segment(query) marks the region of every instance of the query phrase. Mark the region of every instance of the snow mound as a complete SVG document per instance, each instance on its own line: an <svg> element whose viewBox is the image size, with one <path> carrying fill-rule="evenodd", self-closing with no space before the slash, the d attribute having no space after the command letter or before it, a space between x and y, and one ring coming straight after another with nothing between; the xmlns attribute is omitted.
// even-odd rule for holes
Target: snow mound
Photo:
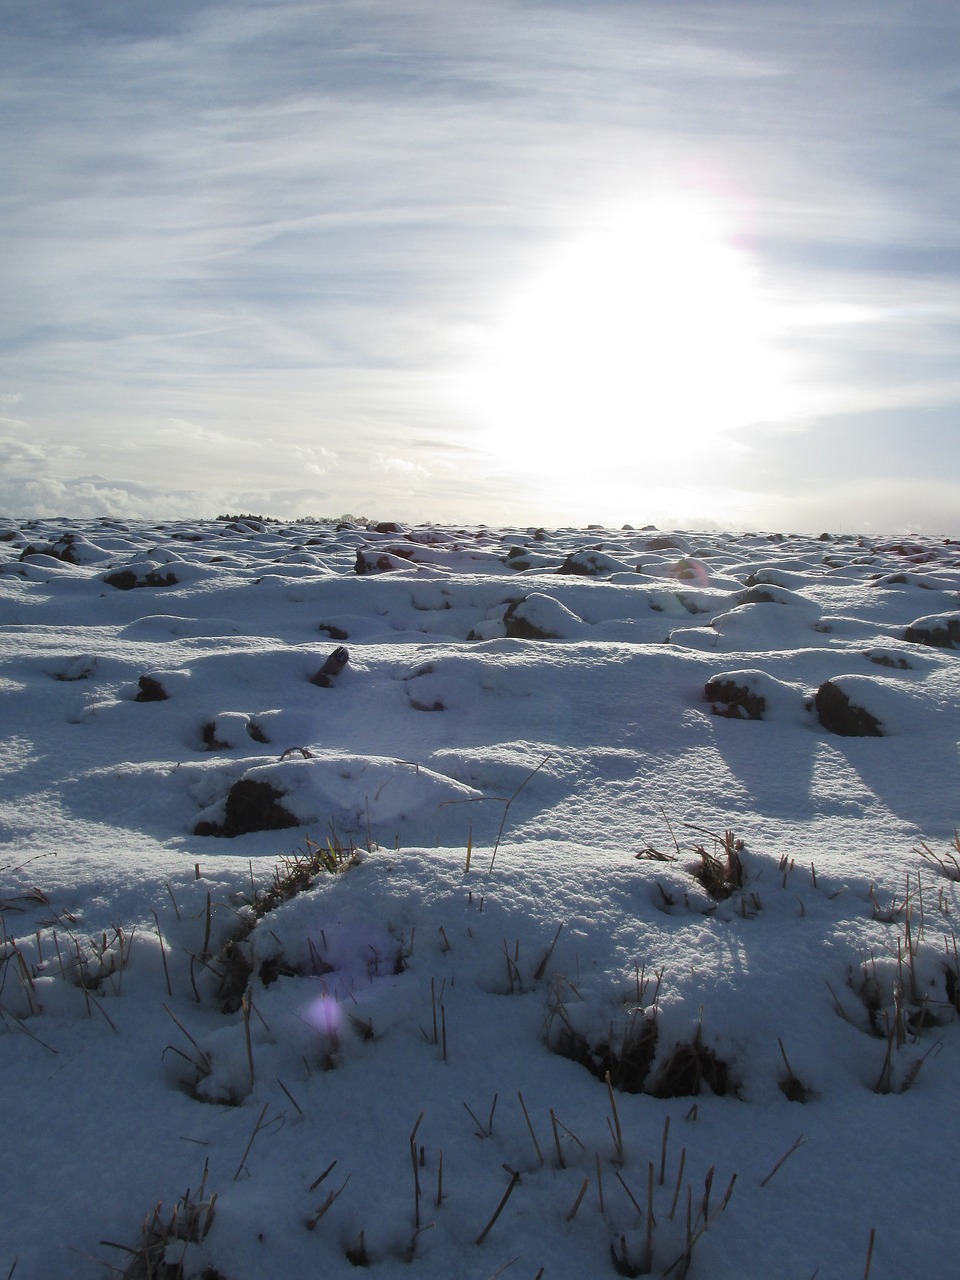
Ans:
<svg viewBox="0 0 960 1280"><path fill-rule="evenodd" d="M470 822L463 806L483 798L481 792L416 763L385 757L340 754L304 746L287 750L280 762L251 764L238 775L236 763L216 773L230 781L221 796L204 804L195 827L199 834L229 836L286 826L310 827L322 833L333 831L341 839L364 845L369 840L392 844L401 834L406 842L429 843L444 837L465 842ZM205 778L201 794L209 795L218 783Z"/></svg>

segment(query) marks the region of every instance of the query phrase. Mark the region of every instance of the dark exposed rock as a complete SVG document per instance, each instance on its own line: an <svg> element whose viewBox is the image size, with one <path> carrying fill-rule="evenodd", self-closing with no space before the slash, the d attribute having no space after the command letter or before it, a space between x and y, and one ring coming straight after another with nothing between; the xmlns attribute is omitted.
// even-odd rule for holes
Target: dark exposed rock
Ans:
<svg viewBox="0 0 960 1280"><path fill-rule="evenodd" d="M792 606L810 609L812 602L800 592L773 582L755 583L737 594L736 600L739 605L758 604L774 604Z"/></svg>
<svg viewBox="0 0 960 1280"><path fill-rule="evenodd" d="M530 570L533 566L533 560L519 554L515 555L511 552L503 561L509 568L518 572L522 572Z"/></svg>
<svg viewBox="0 0 960 1280"><path fill-rule="evenodd" d="M766 709L766 699L744 684L739 683L731 678L707 681L704 690L705 696L712 704L713 714L736 719L763 720Z"/></svg>
<svg viewBox="0 0 960 1280"><path fill-rule="evenodd" d="M360 575L409 569L409 562L415 553L413 547L401 547L391 546L388 550L378 551L362 548L358 549L355 564L355 573Z"/></svg>
<svg viewBox="0 0 960 1280"><path fill-rule="evenodd" d="M759 585L751 585L737 596L738 604L780 603L779 598L769 586Z"/></svg>
<svg viewBox="0 0 960 1280"><path fill-rule="evenodd" d="M346 641L349 637L348 633L340 627L332 623L322 623L318 625L318 630L328 635L332 640L341 641Z"/></svg>
<svg viewBox="0 0 960 1280"><path fill-rule="evenodd" d="M452 533L432 528L426 529L416 529L404 532L404 539L418 545L440 547L451 545L456 546L459 540Z"/></svg>
<svg viewBox="0 0 960 1280"><path fill-rule="evenodd" d="M158 680L148 675L142 675L138 679L139 690L134 700L141 703L168 700L168 695Z"/></svg>
<svg viewBox="0 0 960 1280"><path fill-rule="evenodd" d="M224 515L216 517L220 522L227 522L227 528L235 532L244 533L252 532L257 533L266 533L266 526L270 521L269 517L257 515L240 515L234 516Z"/></svg>
<svg viewBox="0 0 960 1280"><path fill-rule="evenodd" d="M829 731L841 736L884 736L880 721L867 710L852 702L845 691L829 680L819 687L815 696L815 708L821 724Z"/></svg>
<svg viewBox="0 0 960 1280"><path fill-rule="evenodd" d="M64 563L74 565L90 564L110 559L109 554L80 533L67 531L49 548L48 554Z"/></svg>
<svg viewBox="0 0 960 1280"><path fill-rule="evenodd" d="M265 830L274 830L298 826L300 822L282 804L283 794L266 782L249 779L239 779L231 788L227 796L224 822L220 824L204 821L197 824L194 831L197 835L233 838L238 835Z"/></svg>
<svg viewBox="0 0 960 1280"><path fill-rule="evenodd" d="M556 634L545 630L522 616L520 612L526 600L513 601L508 607L503 618L507 636L516 639L542 640L559 639Z"/></svg>
<svg viewBox="0 0 960 1280"><path fill-rule="evenodd" d="M107 584L121 590L126 590L151 587L155 588L176 585L178 580L175 574L171 571L162 574L159 570L150 570L145 573L138 574L133 570L128 568L111 572L105 575L102 580Z"/></svg>
<svg viewBox="0 0 960 1280"><path fill-rule="evenodd" d="M420 696L413 691L417 681L428 679L428 688L430 687L429 677L435 674L435 668L431 662L420 667L404 680L409 681L408 694L409 703L412 709L422 712L440 712L446 710L446 706L440 698L431 696L428 692L425 696Z"/></svg>
<svg viewBox="0 0 960 1280"><path fill-rule="evenodd" d="M539 551L514 545L509 551L506 556L502 557L502 562L511 570L517 572L524 572L533 569L552 573L561 571L559 568L558 557Z"/></svg>
<svg viewBox="0 0 960 1280"><path fill-rule="evenodd" d="M96 658L90 655L81 655L69 662L62 670L52 673L54 679L64 682L72 682L84 680L90 678L97 666Z"/></svg>
<svg viewBox="0 0 960 1280"><path fill-rule="evenodd" d="M758 586L778 585L786 585L778 571L771 572L770 568L765 567L761 570L752 572L744 579L744 586L749 589Z"/></svg>
<svg viewBox="0 0 960 1280"><path fill-rule="evenodd" d="M214 722L208 722L202 726L201 735L205 748L209 751L218 751L230 749L230 744L217 738L216 733L216 726Z"/></svg>
<svg viewBox="0 0 960 1280"><path fill-rule="evenodd" d="M904 670L911 669L911 665L904 656L883 650L870 650L865 652L864 656L872 663L889 668Z"/></svg>
<svg viewBox="0 0 960 1280"><path fill-rule="evenodd" d="M705 604L695 596L688 595L682 592L675 593L676 601L691 614L694 615L714 612L715 608L715 602L709 601Z"/></svg>
<svg viewBox="0 0 960 1280"><path fill-rule="evenodd" d="M104 575L103 581L119 590L126 590L133 589L139 586L140 584L136 574L131 570L127 569L125 570L120 570Z"/></svg>
<svg viewBox="0 0 960 1280"><path fill-rule="evenodd" d="M343 646L338 646L327 658L321 667L310 679L312 683L320 687L331 687L335 678L339 675L349 660L349 651Z"/></svg>
<svg viewBox="0 0 960 1280"><path fill-rule="evenodd" d="M903 637L908 642L949 649L960 648L960 612L951 614L933 615L915 620L905 631Z"/></svg>
<svg viewBox="0 0 960 1280"><path fill-rule="evenodd" d="M82 562L74 546L75 534L65 533L51 548L50 554L66 563L78 565Z"/></svg>
<svg viewBox="0 0 960 1280"><path fill-rule="evenodd" d="M588 551L578 551L568 555L559 567L558 572L565 575L588 576L601 576L605 571L592 553Z"/></svg>
<svg viewBox="0 0 960 1280"><path fill-rule="evenodd" d="M606 576L616 572L632 572L633 567L605 553L598 547L593 549L585 548L569 554L558 569L558 574L595 577Z"/></svg>
<svg viewBox="0 0 960 1280"><path fill-rule="evenodd" d="M895 542L881 544L877 549L884 552L897 554L915 563L923 563L932 558L933 553L930 548L918 543Z"/></svg>
<svg viewBox="0 0 960 1280"><path fill-rule="evenodd" d="M685 558L681 558L671 572L671 576L679 580L690 581L694 581L700 579L700 573L697 567Z"/></svg>

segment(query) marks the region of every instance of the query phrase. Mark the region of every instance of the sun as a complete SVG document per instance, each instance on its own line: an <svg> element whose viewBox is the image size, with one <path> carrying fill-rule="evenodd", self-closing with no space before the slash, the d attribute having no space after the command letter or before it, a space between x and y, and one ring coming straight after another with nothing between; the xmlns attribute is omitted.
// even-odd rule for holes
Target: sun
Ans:
<svg viewBox="0 0 960 1280"><path fill-rule="evenodd" d="M773 340L774 320L760 293L751 259L735 242L732 225L720 205L689 197L649 197L605 211L591 219L591 228L549 248L529 277L514 288L462 387L491 451L509 456L514 464L546 472L570 468L572 457L581 458L584 465L622 463L687 464L730 428L777 416L784 378Z"/></svg>

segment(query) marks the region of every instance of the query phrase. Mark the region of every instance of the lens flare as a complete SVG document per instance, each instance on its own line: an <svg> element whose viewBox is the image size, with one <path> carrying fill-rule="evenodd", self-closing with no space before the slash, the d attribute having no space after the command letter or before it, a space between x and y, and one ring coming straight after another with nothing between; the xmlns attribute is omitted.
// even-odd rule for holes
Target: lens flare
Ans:
<svg viewBox="0 0 960 1280"><path fill-rule="evenodd" d="M683 557L668 571L670 576L681 581L693 581L697 586L706 588L709 584L709 573L706 565L701 561L687 557Z"/></svg>
<svg viewBox="0 0 960 1280"><path fill-rule="evenodd" d="M322 995L313 1000L306 1008L304 1012L304 1019L320 1033L333 1040L338 1039L341 1027L341 1014L338 1002L329 995Z"/></svg>

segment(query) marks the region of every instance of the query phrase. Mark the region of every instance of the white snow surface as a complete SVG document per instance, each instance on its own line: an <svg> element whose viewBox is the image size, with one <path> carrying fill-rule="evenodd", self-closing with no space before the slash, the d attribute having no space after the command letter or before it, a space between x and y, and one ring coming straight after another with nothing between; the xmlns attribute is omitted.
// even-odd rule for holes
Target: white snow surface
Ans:
<svg viewBox="0 0 960 1280"><path fill-rule="evenodd" d="M150 525L114 521L0 520L0 1057L6 1109L0 1274L22 1280L156 1274L226 1280L353 1276L547 1280L647 1274L723 1280L953 1275L960 1244L955 1196L960 1068L960 978L956 942L960 655L948 645L907 641L910 624L960 618L960 545L927 538L832 538L600 529L384 528L244 519ZM882 736L842 736L820 722L814 695L827 680L881 724ZM289 826L225 833L238 795L271 796ZM341 861L281 901L270 887L318 847ZM760 718L704 696L710 681L742 688ZM694 874L709 860L724 871L734 869L715 897ZM340 645L348 661L319 685L312 679Z"/></svg>

